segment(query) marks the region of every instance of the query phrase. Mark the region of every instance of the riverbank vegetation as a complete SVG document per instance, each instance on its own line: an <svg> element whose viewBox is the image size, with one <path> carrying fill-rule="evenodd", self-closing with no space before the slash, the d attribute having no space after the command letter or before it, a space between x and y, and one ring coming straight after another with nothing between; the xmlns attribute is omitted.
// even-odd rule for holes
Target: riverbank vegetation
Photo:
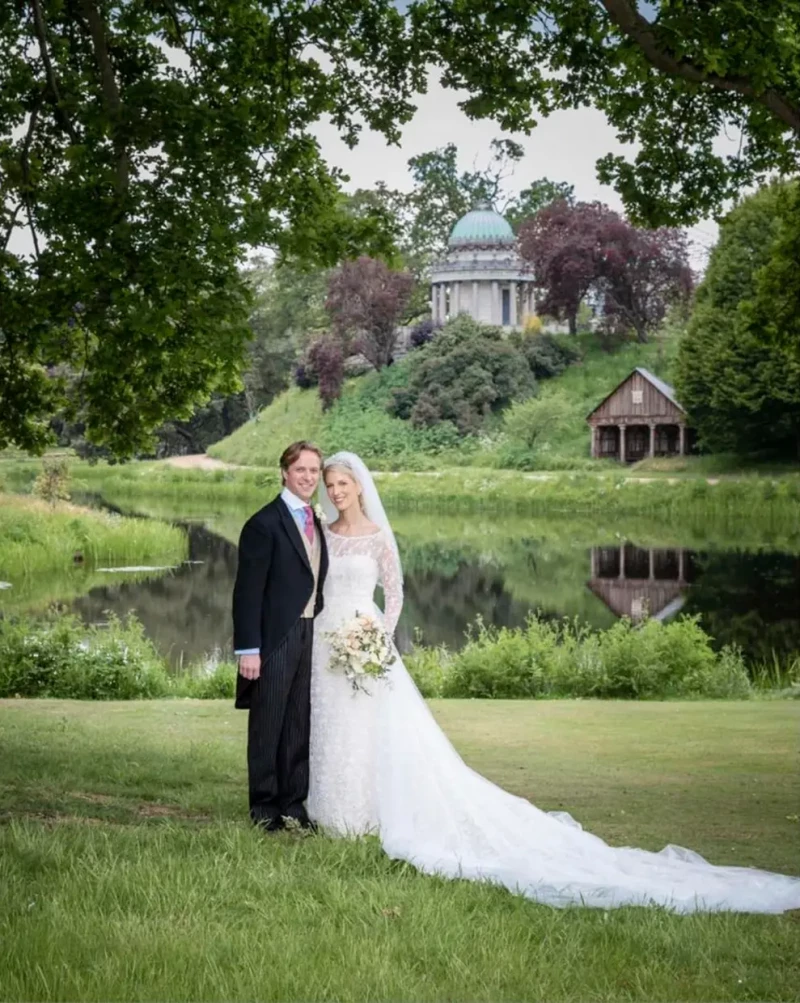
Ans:
<svg viewBox="0 0 800 1003"><path fill-rule="evenodd" d="M466 644L460 652L416 646L404 660L425 697L522 699L537 698L660 699L677 698L745 699L762 692L793 695L800 680L800 659L752 681L740 651L730 646L715 652L710 638L691 617L665 624L653 619L637 626L624 619L599 632L566 620L552 621L532 614L524 628L495 630L479 623L469 631ZM6 617L0 621L0 697L36 697L115 700L167 697L234 698L235 667L212 658L173 674L132 613L123 622L110 614L104 624L83 625L76 616L63 615Z"/></svg>
<svg viewBox="0 0 800 1003"><path fill-rule="evenodd" d="M61 501L51 504L30 496L0 494L0 575L13 584L34 573L46 571L61 572L78 564L90 570L105 562L117 564L122 563L172 565L186 558L187 544L185 533L178 527L154 520L122 516Z"/></svg>

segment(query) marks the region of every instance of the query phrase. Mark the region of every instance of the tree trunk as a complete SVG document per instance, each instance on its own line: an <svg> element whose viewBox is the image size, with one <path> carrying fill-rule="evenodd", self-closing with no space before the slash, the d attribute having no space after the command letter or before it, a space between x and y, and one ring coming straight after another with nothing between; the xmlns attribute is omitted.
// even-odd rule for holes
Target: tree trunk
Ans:
<svg viewBox="0 0 800 1003"><path fill-rule="evenodd" d="M568 320L568 327L570 335L577 335L577 311L569 313L567 318Z"/></svg>

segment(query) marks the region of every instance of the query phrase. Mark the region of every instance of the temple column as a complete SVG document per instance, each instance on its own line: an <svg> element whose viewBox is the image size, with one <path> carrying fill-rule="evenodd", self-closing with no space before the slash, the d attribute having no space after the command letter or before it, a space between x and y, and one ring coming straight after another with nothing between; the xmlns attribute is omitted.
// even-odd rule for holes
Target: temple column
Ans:
<svg viewBox="0 0 800 1003"><path fill-rule="evenodd" d="M447 289L445 283L440 283L440 319L443 323L447 321Z"/></svg>
<svg viewBox="0 0 800 1003"><path fill-rule="evenodd" d="M479 319L479 286L478 281L472 281L472 315L475 320Z"/></svg>
<svg viewBox="0 0 800 1003"><path fill-rule="evenodd" d="M432 320L436 322L438 318L437 315L437 287L435 283L431 283L431 289L430 304Z"/></svg>
<svg viewBox="0 0 800 1003"><path fill-rule="evenodd" d="M511 328L516 328L518 321L517 295L518 287L518 283L515 281L510 281L510 315L509 319Z"/></svg>
<svg viewBox="0 0 800 1003"><path fill-rule="evenodd" d="M451 312L453 317L458 316L460 309L460 282L451 283Z"/></svg>
<svg viewBox="0 0 800 1003"><path fill-rule="evenodd" d="M625 463L626 461L626 425L619 425L619 458L620 462Z"/></svg>
<svg viewBox="0 0 800 1003"><path fill-rule="evenodd" d="M492 282L491 316L490 323L493 325L502 325L502 312L500 306L499 284L496 280Z"/></svg>

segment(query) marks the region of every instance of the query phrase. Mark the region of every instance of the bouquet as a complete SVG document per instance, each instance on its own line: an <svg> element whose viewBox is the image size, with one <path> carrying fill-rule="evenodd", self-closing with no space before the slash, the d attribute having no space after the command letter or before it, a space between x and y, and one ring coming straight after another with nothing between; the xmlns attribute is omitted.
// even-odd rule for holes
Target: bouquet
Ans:
<svg viewBox="0 0 800 1003"><path fill-rule="evenodd" d="M349 680L354 690L368 692L364 684L367 678L380 679L385 678L391 665L395 662L391 641L382 627L372 615L357 613L354 618L344 623L338 630L326 633L326 637L330 644L329 670L340 672Z"/></svg>

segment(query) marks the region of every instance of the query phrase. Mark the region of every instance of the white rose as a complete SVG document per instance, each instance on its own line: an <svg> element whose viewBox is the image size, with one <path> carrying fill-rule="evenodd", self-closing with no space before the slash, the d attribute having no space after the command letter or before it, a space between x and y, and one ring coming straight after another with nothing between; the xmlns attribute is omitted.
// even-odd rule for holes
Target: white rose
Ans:
<svg viewBox="0 0 800 1003"><path fill-rule="evenodd" d="M317 502L314 506L314 513L318 521L323 524L327 522L327 519L321 505Z"/></svg>

